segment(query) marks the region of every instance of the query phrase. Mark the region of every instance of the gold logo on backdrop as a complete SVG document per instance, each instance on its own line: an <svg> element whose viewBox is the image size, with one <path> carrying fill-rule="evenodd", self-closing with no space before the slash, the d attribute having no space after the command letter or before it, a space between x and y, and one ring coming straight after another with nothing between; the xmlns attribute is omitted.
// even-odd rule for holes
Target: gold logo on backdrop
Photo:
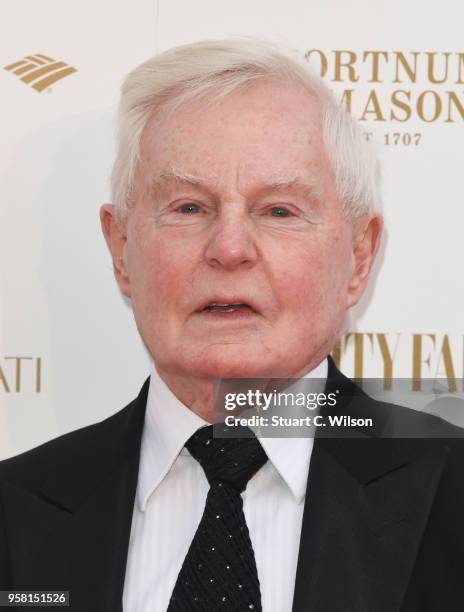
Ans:
<svg viewBox="0 0 464 612"><path fill-rule="evenodd" d="M41 393L42 389L42 357L22 356L6 356L0 359L0 392L11 393L15 393L30 392Z"/></svg>
<svg viewBox="0 0 464 612"><path fill-rule="evenodd" d="M372 51L357 52L352 50L335 50L328 52L317 49L310 49L304 55L305 59L315 66L321 76L342 86L342 104L361 121L389 122L404 123L412 119L427 123L439 122L450 123L464 120L464 98L462 86L464 82L464 53L438 52Z"/></svg>
<svg viewBox="0 0 464 612"><path fill-rule="evenodd" d="M367 366L375 364L378 378L384 378L385 389L391 389L392 380L398 376L398 362L402 363L401 371L406 366L406 375L414 381L412 390L421 391L421 380L429 378L446 380L450 392L456 392L464 383L464 336L444 334L416 333L406 333L350 332L341 336L332 353L335 363L354 378L361 379L372 374L366 374ZM464 391L464 386L458 390Z"/></svg>
<svg viewBox="0 0 464 612"><path fill-rule="evenodd" d="M3 67L5 70L9 71L18 76L19 80L29 85L37 91L40 92L60 80L77 71L78 70L62 61L58 61L48 56L41 54L27 56L21 60Z"/></svg>

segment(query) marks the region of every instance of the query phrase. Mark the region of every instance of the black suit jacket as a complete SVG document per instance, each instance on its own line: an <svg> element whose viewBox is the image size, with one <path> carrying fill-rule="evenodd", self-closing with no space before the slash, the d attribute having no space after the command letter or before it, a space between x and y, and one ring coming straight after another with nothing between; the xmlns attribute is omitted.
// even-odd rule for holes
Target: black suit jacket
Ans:
<svg viewBox="0 0 464 612"><path fill-rule="evenodd" d="M294 612L460 612L464 611L464 440L454 437L463 431L449 426L449 438L423 439L378 439L375 432L346 430L346 437L331 438L317 435L312 453L302 528L293 607ZM71 610L86 612L120 612L138 469L140 445L148 388L147 380L137 398L121 411L101 422L60 437L37 448L0 463L0 590L70 590ZM338 402L339 413L379 417L383 432L400 418L415 430L429 423L429 417L369 399L353 382L343 376L330 360L328 385L340 389L345 401Z"/></svg>

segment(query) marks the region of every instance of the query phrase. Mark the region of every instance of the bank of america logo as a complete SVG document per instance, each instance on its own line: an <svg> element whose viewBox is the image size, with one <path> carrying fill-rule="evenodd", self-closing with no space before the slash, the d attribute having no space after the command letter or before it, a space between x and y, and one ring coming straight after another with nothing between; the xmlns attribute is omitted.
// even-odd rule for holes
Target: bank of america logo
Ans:
<svg viewBox="0 0 464 612"><path fill-rule="evenodd" d="M39 93L56 82L77 71L77 69L61 61L58 61L48 56L41 54L35 55L27 56L23 59L14 63L4 66L5 70L9 71L18 76L20 80L34 88Z"/></svg>

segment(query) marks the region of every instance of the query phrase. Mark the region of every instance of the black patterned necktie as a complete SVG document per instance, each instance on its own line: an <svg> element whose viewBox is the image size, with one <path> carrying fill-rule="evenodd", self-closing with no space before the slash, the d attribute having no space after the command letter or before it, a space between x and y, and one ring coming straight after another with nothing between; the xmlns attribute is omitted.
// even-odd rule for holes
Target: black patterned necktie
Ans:
<svg viewBox="0 0 464 612"><path fill-rule="evenodd" d="M188 441L185 446L203 468L210 485L204 512L180 571L169 603L168 612L208 612L219 610L230 612L261 611L261 595L254 554L243 510L243 501L240 493L245 490L249 480L266 463L267 457L259 442L248 428L239 428L247 438L213 438L213 425L199 429Z"/></svg>

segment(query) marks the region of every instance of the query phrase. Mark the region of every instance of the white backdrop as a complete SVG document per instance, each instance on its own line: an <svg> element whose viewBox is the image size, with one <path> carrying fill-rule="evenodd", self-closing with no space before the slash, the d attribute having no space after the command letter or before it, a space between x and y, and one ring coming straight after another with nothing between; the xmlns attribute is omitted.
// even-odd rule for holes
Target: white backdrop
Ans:
<svg viewBox="0 0 464 612"><path fill-rule="evenodd" d="M113 153L114 112L122 79L131 68L159 50L194 40L231 35L255 35L281 41L299 50L323 75L360 121L366 136L376 141L384 168L385 217L387 229L373 282L362 303L350 317L337 354L346 373L370 376L446 376L450 386L464 375L462 248L463 207L462 184L464 120L464 48L462 42L463 6L455 0L441 0L439 7L424 8L424 2L349 0L259 0L228 3L209 0L110 0L65 4L57 0L43 0L39 3L11 4L0 25L0 84L1 100L0 183L1 195L0 240L1 292L0 315L0 458L23 451L59 434L101 419L116 411L135 396L149 369L149 360L137 334L130 309L118 293L98 222L99 205L108 200L110 170ZM39 92L7 67L39 53L77 69Z"/></svg>

